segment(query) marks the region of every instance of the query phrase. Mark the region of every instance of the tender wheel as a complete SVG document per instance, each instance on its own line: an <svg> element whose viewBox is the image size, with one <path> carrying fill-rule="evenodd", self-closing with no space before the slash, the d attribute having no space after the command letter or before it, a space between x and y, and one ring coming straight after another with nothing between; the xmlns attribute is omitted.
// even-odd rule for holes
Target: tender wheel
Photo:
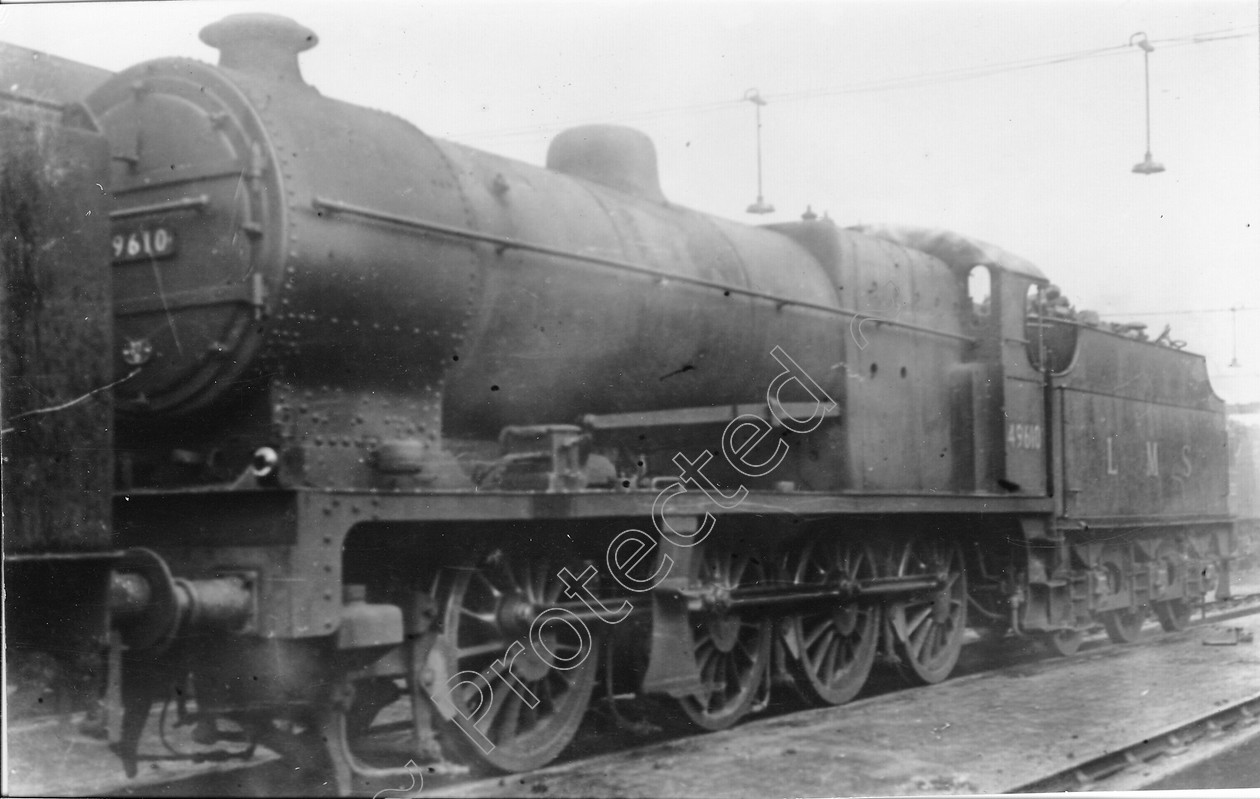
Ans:
<svg viewBox="0 0 1260 799"><path fill-rule="evenodd" d="M1140 636L1145 617L1143 612L1130 609L1104 612L1102 616L1104 627L1110 639L1115 643L1129 643L1137 640Z"/></svg>
<svg viewBox="0 0 1260 799"><path fill-rule="evenodd" d="M1062 657L1070 657L1076 654L1083 642L1083 633L1078 630L1056 630L1044 636L1044 641L1048 649L1055 655Z"/></svg>
<svg viewBox="0 0 1260 799"><path fill-rule="evenodd" d="M1191 620L1192 608L1183 598L1155 603L1155 611L1158 619L1164 631L1177 631L1185 629L1189 626Z"/></svg>
<svg viewBox="0 0 1260 799"><path fill-rule="evenodd" d="M963 550L955 540L915 537L898 546L889 568L891 576L941 575L945 582L939 591L913 595L890 606L890 625L903 674L910 682L933 685L946 679L958 661L966 628L967 610L967 588Z"/></svg>
<svg viewBox="0 0 1260 799"><path fill-rule="evenodd" d="M452 681L463 673L467 680L456 683L450 697L469 731L451 723L446 735L466 762L512 773L539 768L558 756L575 735L591 698L597 671L597 656L591 626L552 610L531 637L531 624L538 615L560 603L564 584L557 576L564 565L578 573L582 570L575 560L538 561L528 553L515 554L496 549L473 568L448 571L442 593L445 599L442 630L450 651ZM511 666L494 668L495 662L506 658Z"/></svg>
<svg viewBox="0 0 1260 799"><path fill-rule="evenodd" d="M789 660L793 675L811 701L835 705L847 702L859 692L871 671L877 648L880 617L878 605L851 602L830 607L819 607L787 619L787 630L798 656ZM817 538L807 543L800 555L792 576L795 583L806 585L833 585L841 580L856 581L876 577L876 566L867 547L837 539Z"/></svg>
<svg viewBox="0 0 1260 799"><path fill-rule="evenodd" d="M1115 643L1129 643L1136 640L1140 635L1146 612L1144 608L1126 608L1102 612L1100 615L1105 629L1110 639ZM1113 595L1121 592L1128 583L1128 560L1123 551L1117 548L1105 549L1098 564L1106 578L1107 593Z"/></svg>
<svg viewBox="0 0 1260 799"><path fill-rule="evenodd" d="M705 730L720 730L731 726L748 711L756 697L770 659L772 624L769 618L746 618L741 614L714 609L692 614L695 655L703 688L699 693L680 698L678 702L683 714L690 723ZM721 591L762 584L766 576L763 562L752 553L734 548L706 548L700 557L697 579L701 586L715 586Z"/></svg>
<svg viewBox="0 0 1260 799"><path fill-rule="evenodd" d="M1184 589L1186 572L1186 558L1175 544L1170 541L1162 543L1157 551L1155 567L1155 588L1157 597L1180 582ZM1185 629L1190 623L1192 609L1188 598L1183 596L1169 599L1157 599L1153 606L1157 617L1164 631L1176 631Z"/></svg>

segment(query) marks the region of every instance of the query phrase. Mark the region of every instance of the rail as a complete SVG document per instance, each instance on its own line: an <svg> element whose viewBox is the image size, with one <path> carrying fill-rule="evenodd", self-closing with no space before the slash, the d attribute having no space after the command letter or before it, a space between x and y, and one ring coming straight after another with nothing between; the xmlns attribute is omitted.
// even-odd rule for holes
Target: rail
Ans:
<svg viewBox="0 0 1260 799"><path fill-rule="evenodd" d="M1056 793L1065 791L1096 790L1102 787L1099 783L1120 774L1129 768L1152 762L1158 758L1183 753L1189 746L1205 738L1216 738L1225 732L1255 725L1260 718L1260 692L1243 700L1201 716L1185 723L1056 772L1012 789L1007 793Z"/></svg>

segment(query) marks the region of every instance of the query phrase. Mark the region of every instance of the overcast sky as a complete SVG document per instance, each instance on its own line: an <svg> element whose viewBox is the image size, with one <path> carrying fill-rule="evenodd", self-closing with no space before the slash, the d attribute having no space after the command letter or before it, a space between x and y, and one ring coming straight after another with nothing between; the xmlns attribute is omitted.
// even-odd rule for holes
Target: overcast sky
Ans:
<svg viewBox="0 0 1260 799"><path fill-rule="evenodd" d="M575 123L605 121L636 125L656 140L664 192L674 202L751 223L795 219L808 205L841 223L884 222L949 228L993 242L1038 264L1078 307L1149 324L1153 335L1171 323L1173 336L1208 356L1214 387L1229 402L1260 401L1260 36L1257 2L998 2L694 2L690 3L282 2L180 2L83 3L0 6L0 39L114 70L151 58L178 54L214 62L218 54L196 38L200 27L233 12L266 10L292 17L318 32L321 42L300 60L306 79L327 95L393 112L432 134L539 165L553 134ZM754 86L769 103L763 110L765 197L779 213L757 219L743 213L756 194L753 106L740 100ZM1127 43L1140 30L1150 38L1152 151L1168 171L1147 177L1129 171L1146 152L1142 50Z"/></svg>

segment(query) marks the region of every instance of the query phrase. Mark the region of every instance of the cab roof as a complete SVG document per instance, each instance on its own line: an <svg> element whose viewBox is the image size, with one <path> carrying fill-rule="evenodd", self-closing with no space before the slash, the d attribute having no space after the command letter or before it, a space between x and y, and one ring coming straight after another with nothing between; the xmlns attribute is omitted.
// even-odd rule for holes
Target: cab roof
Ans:
<svg viewBox="0 0 1260 799"><path fill-rule="evenodd" d="M926 253L939 259L954 269L967 269L979 265L1029 278L1038 283L1047 283L1048 279L1036 265L1021 257L981 240L943 229L876 224L850 227L854 231Z"/></svg>

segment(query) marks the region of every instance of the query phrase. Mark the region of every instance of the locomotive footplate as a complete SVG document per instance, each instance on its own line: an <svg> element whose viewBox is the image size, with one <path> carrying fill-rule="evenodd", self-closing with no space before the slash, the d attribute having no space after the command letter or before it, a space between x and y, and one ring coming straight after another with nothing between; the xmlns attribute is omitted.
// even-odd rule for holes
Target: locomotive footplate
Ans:
<svg viewBox="0 0 1260 799"><path fill-rule="evenodd" d="M227 491L219 487L173 491L136 490L114 498L120 544L149 547L162 554L175 574L205 578L220 577L219 573L192 573L197 548L216 541L222 547L221 563L258 572L256 633L284 638L326 635L338 629L341 609L343 553L352 531L372 525L406 524L408 540L424 540L428 530L437 535L449 524L544 520L560 523L619 519L649 521L658 493L650 491L582 491L547 493L520 491L431 491L425 492L288 489ZM678 530L711 512L718 518L774 515L802 519L838 516L893 519L933 513L1049 518L1054 500L1037 497L921 495L751 491L741 504L730 510L718 508L699 492L677 494L668 501L671 524ZM763 587L745 587L729 598L744 607L846 600L936 590L940 584L924 574L908 576L880 576L846 585ZM309 570L300 581L287 572L298 564ZM571 609L580 615L591 611L575 606Z"/></svg>

